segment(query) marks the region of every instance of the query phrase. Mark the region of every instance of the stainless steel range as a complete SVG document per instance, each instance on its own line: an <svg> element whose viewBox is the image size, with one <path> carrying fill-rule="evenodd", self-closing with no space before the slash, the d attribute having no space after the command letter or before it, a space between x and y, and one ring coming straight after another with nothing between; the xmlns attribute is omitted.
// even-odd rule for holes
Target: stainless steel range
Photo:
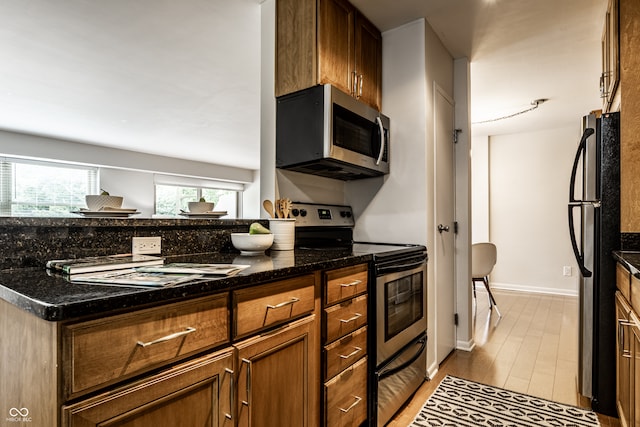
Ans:
<svg viewBox="0 0 640 427"><path fill-rule="evenodd" d="M384 426L426 379L427 307L426 300L427 254L425 246L381 243L353 242L353 231L355 221L351 206L293 203L291 212L296 219L296 247L318 250L346 251L355 255L368 254L373 255L373 262L370 268L368 317L370 325L376 325L368 329L369 379L369 411L370 425Z"/></svg>

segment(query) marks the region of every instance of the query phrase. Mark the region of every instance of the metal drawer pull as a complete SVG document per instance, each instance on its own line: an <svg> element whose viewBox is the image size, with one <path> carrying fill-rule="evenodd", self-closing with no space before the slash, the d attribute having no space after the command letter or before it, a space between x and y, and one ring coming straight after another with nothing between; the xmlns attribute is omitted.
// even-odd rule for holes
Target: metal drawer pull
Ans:
<svg viewBox="0 0 640 427"><path fill-rule="evenodd" d="M184 331L174 333L157 339L152 341L147 342L137 341L137 345L143 347L147 347L156 344L175 339L186 335L196 331L196 328L191 327L187 327Z"/></svg>
<svg viewBox="0 0 640 427"><path fill-rule="evenodd" d="M349 412L350 410L359 404L362 399L361 397L357 396L352 396L357 400L347 408L346 409L340 408L339 407L340 411L341 411L345 413Z"/></svg>
<svg viewBox="0 0 640 427"><path fill-rule="evenodd" d="M244 358L243 357L242 362L247 364L246 379L246 400L242 400L241 403L246 406L250 406L251 402L251 364L252 364L251 360Z"/></svg>
<svg viewBox="0 0 640 427"><path fill-rule="evenodd" d="M234 371L228 368L225 368L225 372L229 374L230 376L230 380L229 407L231 412L233 412L234 404L235 406L234 397L235 393L234 376ZM233 418L231 414L229 413L224 413L226 419L232 420Z"/></svg>
<svg viewBox="0 0 640 427"><path fill-rule="evenodd" d="M618 319L619 327L619 346L621 350L620 357L627 358L632 358L632 354L630 349L625 348L626 340L624 331L626 327L630 326L634 326L634 323L629 321L625 319Z"/></svg>
<svg viewBox="0 0 640 427"><path fill-rule="evenodd" d="M289 305L294 304L294 303L299 301L299 298L293 297L292 296L291 300L280 303L276 305L267 305L267 308L270 309L275 309L283 307L287 305Z"/></svg>
<svg viewBox="0 0 640 427"><path fill-rule="evenodd" d="M349 283L345 283L340 285L342 287L350 287L360 285L358 284L362 283L362 280L355 280Z"/></svg>
<svg viewBox="0 0 640 427"><path fill-rule="evenodd" d="M349 354L347 355L339 355L339 357L343 359L347 359L355 355L361 351L363 349L359 347L354 347L355 350Z"/></svg>
<svg viewBox="0 0 640 427"><path fill-rule="evenodd" d="M340 319L340 322L343 323L348 323L356 320L362 316L362 314L358 313L354 313L356 314L352 317L348 319L344 320L345 319Z"/></svg>

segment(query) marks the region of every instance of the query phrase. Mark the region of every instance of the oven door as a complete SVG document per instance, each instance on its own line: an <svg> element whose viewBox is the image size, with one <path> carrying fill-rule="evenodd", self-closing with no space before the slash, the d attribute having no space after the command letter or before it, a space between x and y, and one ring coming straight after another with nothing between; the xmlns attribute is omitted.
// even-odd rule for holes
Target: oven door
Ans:
<svg viewBox="0 0 640 427"><path fill-rule="evenodd" d="M379 274L376 280L376 345L377 351L376 366L389 359L427 330L426 278L427 270L426 260L417 262L402 264L397 267L385 267L395 271L384 274Z"/></svg>

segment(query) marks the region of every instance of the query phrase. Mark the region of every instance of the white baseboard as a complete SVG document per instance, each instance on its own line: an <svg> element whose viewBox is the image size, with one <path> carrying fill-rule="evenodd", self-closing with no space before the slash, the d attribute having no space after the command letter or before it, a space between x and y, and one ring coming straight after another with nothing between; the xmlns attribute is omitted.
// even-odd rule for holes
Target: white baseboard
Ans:
<svg viewBox="0 0 640 427"><path fill-rule="evenodd" d="M474 340L472 339L471 339L467 341L457 341L456 345L456 349L469 352L473 351L476 345Z"/></svg>
<svg viewBox="0 0 640 427"><path fill-rule="evenodd" d="M429 379L433 379L438 371L439 367L438 363L434 362L428 367L427 368L427 375Z"/></svg>
<svg viewBox="0 0 640 427"><path fill-rule="evenodd" d="M549 294L553 295L572 296L578 296L577 290L569 290L554 288L548 288L535 286L531 286L516 284L505 283L495 282L491 282L490 286L492 289L496 289L513 291L533 293ZM484 288L481 286L477 286L476 289L480 292L484 291Z"/></svg>

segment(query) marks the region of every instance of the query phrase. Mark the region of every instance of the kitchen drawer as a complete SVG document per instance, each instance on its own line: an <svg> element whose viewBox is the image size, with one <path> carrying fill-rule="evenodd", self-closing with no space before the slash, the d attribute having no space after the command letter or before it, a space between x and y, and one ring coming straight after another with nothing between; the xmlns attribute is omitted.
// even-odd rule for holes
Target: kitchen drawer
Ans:
<svg viewBox="0 0 640 427"><path fill-rule="evenodd" d="M357 295L367 292L368 274L368 267L365 263L360 265L348 267L325 272L325 306L331 305L335 303L349 299Z"/></svg>
<svg viewBox="0 0 640 427"><path fill-rule="evenodd" d="M631 276L629 271L621 264L617 262L616 269L616 283L617 287L626 299L630 302L631 282ZM637 291L640 292L640 289Z"/></svg>
<svg viewBox="0 0 640 427"><path fill-rule="evenodd" d="M234 337L241 337L258 331L267 327L283 323L307 314L312 313L315 307L315 276L311 274L295 278L235 291L233 293Z"/></svg>
<svg viewBox="0 0 640 427"><path fill-rule="evenodd" d="M339 340L336 341L324 347L326 365L325 366L325 380L330 379L345 369L352 365L361 358L367 354L367 328L363 327Z"/></svg>
<svg viewBox="0 0 640 427"><path fill-rule="evenodd" d="M84 391L147 371L206 349L214 347L229 341L228 293L226 293L181 303L177 303L76 324L63 325L62 329L64 392L66 397L74 397Z"/></svg>
<svg viewBox="0 0 640 427"><path fill-rule="evenodd" d="M357 427L367 419L367 359L363 358L351 367L346 370L340 375L325 383L325 425L333 427Z"/></svg>
<svg viewBox="0 0 640 427"><path fill-rule="evenodd" d="M367 295L362 295L357 297L325 309L325 343L329 343L354 331L367 324Z"/></svg>
<svg viewBox="0 0 640 427"><path fill-rule="evenodd" d="M634 276L631 276L630 295L629 300L633 309L636 313L640 313L640 279Z"/></svg>

